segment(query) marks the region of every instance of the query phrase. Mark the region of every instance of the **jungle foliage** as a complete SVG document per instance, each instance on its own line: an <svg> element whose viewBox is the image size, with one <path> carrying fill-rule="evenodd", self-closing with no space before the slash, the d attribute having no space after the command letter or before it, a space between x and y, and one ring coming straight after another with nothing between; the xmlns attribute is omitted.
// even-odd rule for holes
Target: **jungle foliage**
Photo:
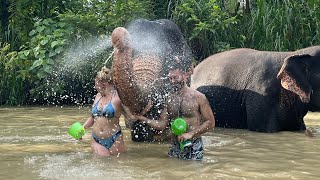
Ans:
<svg viewBox="0 0 320 180"><path fill-rule="evenodd" d="M263 50L285 51L298 49L313 45L320 45L320 0L192 0L69 0L59 0L55 1L45 0L1 0L0 11L0 105L49 104L85 104L89 102L94 94L93 85L93 79L96 73L106 61L112 51L108 37L114 28L120 26L125 26L131 21L138 18L155 19L167 18L175 22L181 29L193 51L196 61L200 61L212 54L234 48L245 47ZM106 66L112 65L109 60Z"/></svg>

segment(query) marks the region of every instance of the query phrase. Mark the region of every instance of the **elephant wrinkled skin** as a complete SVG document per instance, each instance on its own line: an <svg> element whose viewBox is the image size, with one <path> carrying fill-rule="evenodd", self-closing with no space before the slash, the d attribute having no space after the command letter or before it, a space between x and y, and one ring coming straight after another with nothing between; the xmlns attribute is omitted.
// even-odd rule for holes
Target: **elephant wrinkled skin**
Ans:
<svg viewBox="0 0 320 180"><path fill-rule="evenodd" d="M251 49L236 49L216 54L211 56L204 60L194 69L194 73L191 79L191 86L197 89L206 95L215 114L216 120L216 126L230 128L242 128L260 132L297 131L306 129L303 118L308 111L320 111L320 45L311 47L292 52L281 52L259 51Z"/></svg>
<svg viewBox="0 0 320 180"><path fill-rule="evenodd" d="M168 92L171 86L167 79L167 74L170 67L178 63L186 67L191 67L192 59L192 54L178 26L171 21L164 19L153 21L143 19L139 19L130 23L128 27L119 27L114 30L111 36L112 42L114 49L114 59L112 68L113 74L113 81L123 104L127 106L131 110L133 114L137 114L141 112L147 104L150 99L153 103L151 110L146 116L153 118L157 118L160 109L164 102ZM145 131L140 129L150 129L140 124L136 130L139 136L149 134L153 134L148 130ZM143 141L149 138L147 137L140 140Z"/></svg>

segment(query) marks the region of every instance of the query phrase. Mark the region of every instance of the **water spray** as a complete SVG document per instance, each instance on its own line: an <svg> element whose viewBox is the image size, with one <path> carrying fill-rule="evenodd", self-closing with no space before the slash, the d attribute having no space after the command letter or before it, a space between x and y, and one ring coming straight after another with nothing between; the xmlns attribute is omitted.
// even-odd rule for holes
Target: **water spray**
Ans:
<svg viewBox="0 0 320 180"><path fill-rule="evenodd" d="M104 63L104 67L106 67L110 59L112 58L115 51L113 50L110 54L106 61Z"/></svg>

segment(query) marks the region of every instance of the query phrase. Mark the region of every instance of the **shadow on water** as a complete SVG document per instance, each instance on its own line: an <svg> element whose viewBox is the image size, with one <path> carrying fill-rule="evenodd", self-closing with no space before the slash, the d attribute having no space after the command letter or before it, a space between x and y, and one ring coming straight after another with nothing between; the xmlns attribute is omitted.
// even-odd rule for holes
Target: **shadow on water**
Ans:
<svg viewBox="0 0 320 180"><path fill-rule="evenodd" d="M125 137L125 141L128 151L119 155L118 157L106 158L95 157L91 152L90 141L91 130L87 131L83 142L79 142L71 138L66 132L74 121L84 122L90 113L90 108L84 107L20 107L18 108L0 108L0 179L178 179L182 178L191 179L316 179L320 176L319 165L320 157L319 153L320 149L320 113L309 113L306 117L306 124L316 131L319 136L314 138L309 138L300 133L284 132L273 134L259 133L241 130L216 128L203 136L205 148L205 156L203 161L184 161L167 157L168 143L132 143L129 130L125 128L123 121L121 123Z"/></svg>

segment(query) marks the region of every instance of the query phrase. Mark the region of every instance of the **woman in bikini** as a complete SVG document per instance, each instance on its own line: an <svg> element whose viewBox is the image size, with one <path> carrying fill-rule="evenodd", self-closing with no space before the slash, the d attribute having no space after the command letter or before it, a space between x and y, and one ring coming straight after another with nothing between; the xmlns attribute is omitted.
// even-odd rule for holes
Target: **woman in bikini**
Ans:
<svg viewBox="0 0 320 180"><path fill-rule="evenodd" d="M84 124L84 128L87 129L93 125L93 130L91 140L91 147L93 152L101 156L106 156L117 155L120 153L125 151L123 136L119 122L119 118L124 107L122 105L116 90L115 89L112 82L111 72L108 68L104 67L97 74L95 81L95 88L98 92L93 103L92 114Z"/></svg>

